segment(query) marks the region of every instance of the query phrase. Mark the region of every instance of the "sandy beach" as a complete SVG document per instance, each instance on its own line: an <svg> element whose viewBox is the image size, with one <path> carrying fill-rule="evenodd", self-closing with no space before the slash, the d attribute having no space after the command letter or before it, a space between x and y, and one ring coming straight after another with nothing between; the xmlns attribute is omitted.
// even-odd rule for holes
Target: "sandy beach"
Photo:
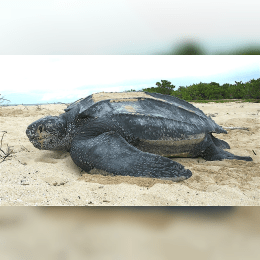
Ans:
<svg viewBox="0 0 260 260"><path fill-rule="evenodd" d="M13 153L4 160L0 159L0 187L0 205L86 205L90 206L105 205L129 206L134 205L162 205L166 206L181 205L193 206L200 205L234 205L238 206L247 205L260 205L260 103L249 103L231 102L229 103L192 103L197 107L201 109L205 114L209 115L220 125L224 127L242 127L247 129L227 129L228 134L214 135L228 142L231 147L230 152L242 156L251 156L254 160L249 162L233 160L215 161L206 161L201 158L181 158L173 159L192 171L193 176L185 181L179 182L164 181L155 179L117 176L105 176L92 172L92 174L86 173L76 166L67 152L45 151L36 149L29 141L25 133L27 126L39 118L49 115L60 115L67 106L62 104L33 106L16 106L0 107L0 138L2 138L2 150L7 152L8 148Z"/></svg>
<svg viewBox="0 0 260 260"><path fill-rule="evenodd" d="M208 207L186 208L170 207L166 208L144 207L140 208L124 207L96 207L92 208L82 207L2 207L0 211L0 247L2 259L66 259L92 259L96 260L117 259L160 259L167 260L172 258L172 256L183 259L208 260L234 259L238 260L251 259L259 259L260 225L259 215L260 207Z"/></svg>
<svg viewBox="0 0 260 260"><path fill-rule="evenodd" d="M259 207L171 207L164 208L150 207L96 207L92 208L84 207L1 207L0 214L0 242L1 259L47 259L54 260L63 259L67 260L74 259L92 259L96 260L119 259L165 260L172 259L173 256L182 259L206 260L211 259L217 260L228 259L232 260L259 259L260 228Z"/></svg>

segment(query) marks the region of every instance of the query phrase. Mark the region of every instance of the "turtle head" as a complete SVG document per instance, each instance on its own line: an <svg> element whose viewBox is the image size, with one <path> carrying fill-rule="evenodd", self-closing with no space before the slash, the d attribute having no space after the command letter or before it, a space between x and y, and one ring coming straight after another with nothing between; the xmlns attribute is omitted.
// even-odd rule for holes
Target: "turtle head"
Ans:
<svg viewBox="0 0 260 260"><path fill-rule="evenodd" d="M38 120L28 126L26 132L27 136L34 146L39 149L44 150L66 150L66 141L65 139L66 135L66 131L67 125L66 120L62 115L60 116L48 116L44 118Z"/></svg>

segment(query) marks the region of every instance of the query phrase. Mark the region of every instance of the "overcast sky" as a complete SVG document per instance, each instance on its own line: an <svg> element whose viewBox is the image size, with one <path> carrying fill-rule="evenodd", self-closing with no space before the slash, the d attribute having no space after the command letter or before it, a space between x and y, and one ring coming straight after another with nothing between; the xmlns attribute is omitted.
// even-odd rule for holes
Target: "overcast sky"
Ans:
<svg viewBox="0 0 260 260"><path fill-rule="evenodd" d="M211 52L225 50L247 44L260 44L260 17L259 13L260 7L260 0L221 0L215 1L199 0L118 0L15 0L0 0L0 54L122 54L152 54L169 50L175 45L186 40L192 40L203 44L205 48Z"/></svg>
<svg viewBox="0 0 260 260"><path fill-rule="evenodd" d="M153 55L54 55L50 56L38 55L5 55L0 57L0 69L1 73L0 82L0 93L10 100L12 104L29 104L59 102L71 102L93 93L103 91L112 92L123 91L133 89L138 90L148 87L156 87L155 83L164 79L171 81L177 87L190 85L194 83L215 81L221 84L228 83L233 83L240 80L244 82L260 77L260 56L217 56L213 55L193 56Z"/></svg>

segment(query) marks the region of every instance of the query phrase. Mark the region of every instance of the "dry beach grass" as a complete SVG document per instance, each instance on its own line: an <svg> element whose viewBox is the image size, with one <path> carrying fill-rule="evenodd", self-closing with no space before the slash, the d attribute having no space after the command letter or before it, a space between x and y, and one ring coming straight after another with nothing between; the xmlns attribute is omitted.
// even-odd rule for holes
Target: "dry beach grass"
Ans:
<svg viewBox="0 0 260 260"><path fill-rule="evenodd" d="M210 114L216 122L224 127L244 127L248 129L227 129L228 135L222 134L217 136L230 144L232 153L243 156L252 156L253 162L232 160L216 161L211 162L200 159L180 158L174 159L192 171L193 175L190 179L182 182L176 183L154 179L116 176L106 176L94 171L89 174L81 171L73 162L68 152L41 151L34 148L26 136L25 131L28 125L39 118L49 115L59 115L66 106L62 104L34 106L20 106L0 107L0 138L3 137L1 147L2 151L0 161L0 183L1 187L0 198L1 205L195 205L260 205L260 142L260 118L260 104L232 102L233 103L221 103L193 104L208 115ZM4 153L10 155L5 157Z"/></svg>

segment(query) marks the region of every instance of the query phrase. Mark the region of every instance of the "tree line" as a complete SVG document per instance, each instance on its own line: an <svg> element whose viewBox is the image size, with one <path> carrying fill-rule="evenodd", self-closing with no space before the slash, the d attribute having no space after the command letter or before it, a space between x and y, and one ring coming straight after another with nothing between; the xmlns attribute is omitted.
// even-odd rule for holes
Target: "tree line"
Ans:
<svg viewBox="0 0 260 260"><path fill-rule="evenodd" d="M255 99L260 100L260 78L256 79L253 79L249 81L244 83L241 81L237 82L237 81L233 84L226 83L222 85L216 82L192 84L192 85L184 87L185 86L181 86L176 90L174 90L175 86L171 82L167 80L161 80L161 82L157 82L156 85L157 87L146 88L142 89L142 91L154 93L159 93L168 95L172 95L184 100L188 101L203 100L208 100L231 99Z"/></svg>
<svg viewBox="0 0 260 260"><path fill-rule="evenodd" d="M242 47L238 48L233 48L229 50L224 51L220 51L213 53L209 53L201 43L198 43L190 41L187 42L183 41L178 45L173 46L173 48L167 52L163 53L157 53L155 54L170 55L208 55L212 54L217 55L260 55L260 46L258 45L246 45Z"/></svg>

